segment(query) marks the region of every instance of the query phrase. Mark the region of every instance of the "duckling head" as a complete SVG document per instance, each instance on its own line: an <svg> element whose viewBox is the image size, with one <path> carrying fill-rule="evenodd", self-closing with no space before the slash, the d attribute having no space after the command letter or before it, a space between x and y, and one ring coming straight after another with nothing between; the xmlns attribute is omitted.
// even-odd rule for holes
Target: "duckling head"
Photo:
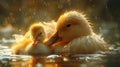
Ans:
<svg viewBox="0 0 120 67"><path fill-rule="evenodd" d="M93 33L92 26L91 28L90 24L83 14L80 13L76 11L71 11L66 13L65 13L59 17L58 21L57 22L57 31L51 38L47 43L48 45L53 44L53 43L58 41L61 40L65 42L69 42L75 38L79 37L88 36L86 35L91 35Z"/></svg>
<svg viewBox="0 0 120 67"><path fill-rule="evenodd" d="M34 41L33 44L33 46L37 45L38 42L42 43L43 41L46 37L44 27L42 24L33 24L30 28L31 39Z"/></svg>
<svg viewBox="0 0 120 67"><path fill-rule="evenodd" d="M57 22L57 32L59 37L62 38L63 41L69 41L75 38L85 36L92 34L92 29L89 22L88 21L84 16L84 15L78 12L74 11L69 11L71 12L68 12L60 16Z"/></svg>

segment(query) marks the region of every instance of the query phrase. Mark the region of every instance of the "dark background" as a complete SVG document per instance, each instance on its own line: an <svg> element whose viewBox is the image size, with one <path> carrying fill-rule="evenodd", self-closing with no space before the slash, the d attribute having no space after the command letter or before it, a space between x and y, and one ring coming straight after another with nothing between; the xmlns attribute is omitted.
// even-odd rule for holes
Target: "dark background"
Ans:
<svg viewBox="0 0 120 67"><path fill-rule="evenodd" d="M58 17L65 12L72 10L80 11L81 12L85 14L86 14L86 16L94 26L94 29L97 34L101 34L108 43L113 44L120 44L120 30L119 32L120 26L119 24L120 20L120 1L118 0L0 0L0 39L4 39L2 38L9 39L13 39L12 35L15 34L24 34L28 29L31 24L35 22L44 21L48 21L53 20L57 21Z"/></svg>

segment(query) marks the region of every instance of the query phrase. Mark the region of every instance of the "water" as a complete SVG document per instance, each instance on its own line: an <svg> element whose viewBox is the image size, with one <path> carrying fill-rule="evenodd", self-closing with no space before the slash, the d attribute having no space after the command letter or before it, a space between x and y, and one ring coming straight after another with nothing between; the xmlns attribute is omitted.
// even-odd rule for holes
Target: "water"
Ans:
<svg viewBox="0 0 120 67"><path fill-rule="evenodd" d="M108 59L110 59L109 56L112 58L114 58L115 55L116 57L118 53L118 57L117 59L119 60L120 49L115 49L111 47L110 46L110 51L106 52L98 52L95 54L81 54L69 55L68 53L63 55L58 55L54 54L46 56L37 56L33 58L35 58L39 61L38 62L35 66L36 67L107 67L108 62L109 64ZM30 67L33 63L30 62L33 57L29 55L13 55L10 48L12 42L15 42L12 40L1 40L0 43L0 67ZM112 61L114 61L113 59ZM118 60L117 62L119 62Z"/></svg>
<svg viewBox="0 0 120 67"><path fill-rule="evenodd" d="M12 40L3 40L5 41L1 40L0 43L0 67L19 67L17 66L21 67L25 67L25 66L29 64L26 64L26 60L27 62L31 57L32 56L22 55L13 55L11 50L10 47L12 42L15 42ZM29 66L27 66L27 67L28 67Z"/></svg>

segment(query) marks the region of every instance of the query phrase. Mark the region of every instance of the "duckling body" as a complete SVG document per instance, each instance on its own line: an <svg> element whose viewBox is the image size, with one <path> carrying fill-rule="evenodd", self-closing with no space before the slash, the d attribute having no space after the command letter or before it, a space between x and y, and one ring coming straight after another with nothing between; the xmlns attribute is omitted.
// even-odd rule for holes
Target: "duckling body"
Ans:
<svg viewBox="0 0 120 67"><path fill-rule="evenodd" d="M61 42L57 43L52 46L54 50L54 52L60 54L60 53L64 53L79 54L87 54L96 53L98 51L105 51L108 49L106 47L107 43L101 38L102 37L95 34L93 35L91 35L83 37L79 37L74 39L68 43L63 43ZM62 45L64 44L65 46Z"/></svg>
<svg viewBox="0 0 120 67"><path fill-rule="evenodd" d="M34 56L42 56L47 55L51 53L50 51L51 51L47 46L41 43L36 43L38 44L34 47L33 48L33 43L31 43L26 47L25 52L26 54Z"/></svg>

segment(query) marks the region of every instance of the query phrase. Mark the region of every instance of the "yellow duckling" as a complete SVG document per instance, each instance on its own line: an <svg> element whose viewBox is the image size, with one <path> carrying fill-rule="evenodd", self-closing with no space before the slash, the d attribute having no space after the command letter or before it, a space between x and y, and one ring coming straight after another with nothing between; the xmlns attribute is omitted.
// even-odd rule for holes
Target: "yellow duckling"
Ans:
<svg viewBox="0 0 120 67"><path fill-rule="evenodd" d="M57 22L57 32L50 38L52 39L48 39L50 40L45 43L52 48L55 53L63 53L82 54L94 53L98 51L106 51L108 49L107 44L100 35L98 35L94 33L92 28L90 24L83 14L80 13L76 11L72 11L65 13L59 17L58 21Z"/></svg>
<svg viewBox="0 0 120 67"><path fill-rule="evenodd" d="M52 36L55 31L55 26L56 22L52 21L53 22L43 23L36 23L31 25L28 32L22 37L20 41L16 41L12 47L13 53L15 54L19 54L17 53L22 54L39 55L37 54L41 55L48 54L50 53L50 50L46 47L48 46L42 45L45 43L43 42L50 38L51 34ZM52 26L47 26L51 24L50 23L55 25Z"/></svg>
<svg viewBox="0 0 120 67"><path fill-rule="evenodd" d="M29 33L31 40L32 38L32 42L27 45L25 49L25 53L29 55L32 55L32 58L30 59L30 63L29 67L35 67L36 65L40 60L41 59L37 59L36 56L41 56L50 54L50 49L45 45L43 43L46 37L47 37L46 34L45 28L43 24L33 24L30 28L29 32L27 33L27 37Z"/></svg>
<svg viewBox="0 0 120 67"><path fill-rule="evenodd" d="M29 35L30 33L30 39L32 40L31 43L30 43L26 46L25 51L26 54L35 55L41 55L50 54L50 50L48 49L46 45L43 44L44 41L46 37L46 34L44 25L40 24L33 24L30 28Z"/></svg>
<svg viewBox="0 0 120 67"><path fill-rule="evenodd" d="M55 31L56 27L55 29L56 23L55 21L50 21L52 22L37 23L31 25L28 32L23 36L21 36L21 37L18 42L18 39L15 44L14 46L13 44L12 50L13 48L13 53L15 54L19 53L22 54L20 53L25 54L33 56L32 57L29 62L30 63L29 67L36 67L36 64L39 62L44 61L38 58L35 57L47 55L51 53L51 50L43 43L46 41L53 35L56 30Z"/></svg>

